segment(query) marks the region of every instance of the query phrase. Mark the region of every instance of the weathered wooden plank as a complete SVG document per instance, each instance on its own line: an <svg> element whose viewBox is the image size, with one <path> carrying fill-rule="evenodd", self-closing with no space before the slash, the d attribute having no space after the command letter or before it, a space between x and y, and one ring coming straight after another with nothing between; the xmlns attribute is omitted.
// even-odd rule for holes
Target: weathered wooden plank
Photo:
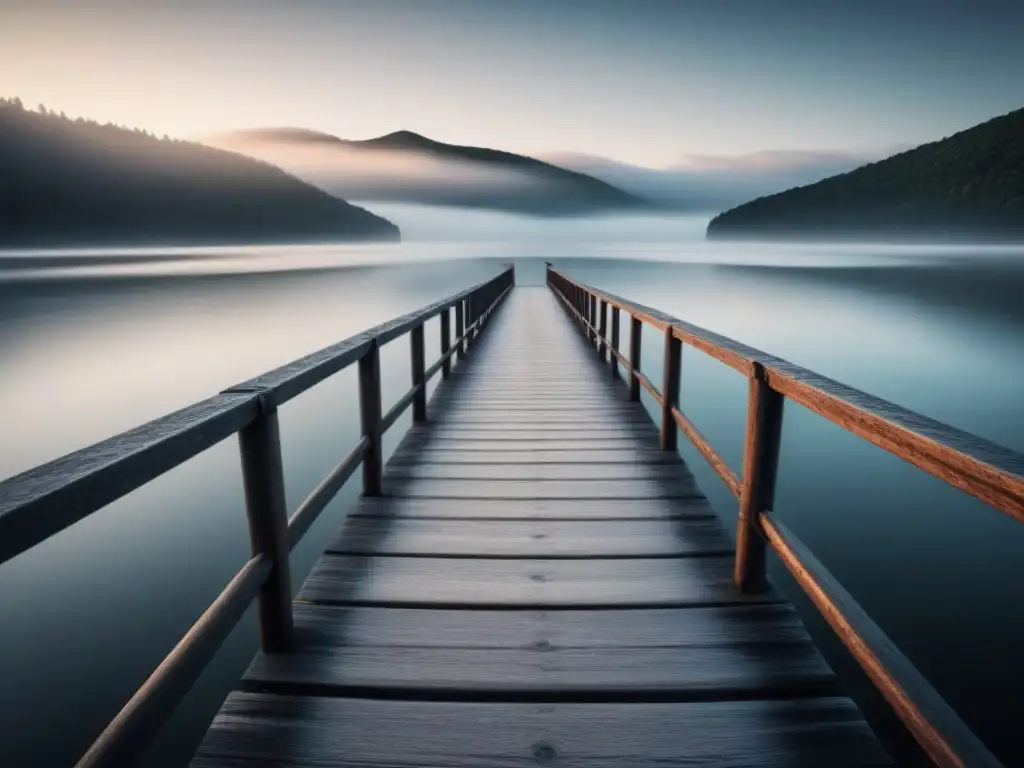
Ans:
<svg viewBox="0 0 1024 768"><path fill-rule="evenodd" d="M600 704L560 704L400 701L381 701L345 698L279 696L255 693L234 693L229 697L192 762L193 768L333 766L337 768L488 766L499 768L533 768L539 764L615 768L643 765L677 768L704 766L756 768L863 768L892 764L849 699L835 697L780 701Z"/></svg>
<svg viewBox="0 0 1024 768"><path fill-rule="evenodd" d="M596 427L609 424L620 425L651 425L651 420L647 415L634 412L579 411L551 412L542 413L532 412L494 412L484 409L475 409L471 411L455 411L441 416L432 420L436 428L463 426L470 428L490 428L503 430L518 429L569 429L581 426Z"/></svg>
<svg viewBox="0 0 1024 768"><path fill-rule="evenodd" d="M465 450L461 448L432 447L426 448L404 447L391 456L388 469L406 465L456 464L461 465L496 464L501 465L526 464L586 464L595 466L609 464L619 464L629 466L660 464L678 467L684 466L677 454L660 451L657 447L641 448L627 446L616 450L606 449L589 449L567 450L554 449L494 450Z"/></svg>
<svg viewBox="0 0 1024 768"><path fill-rule="evenodd" d="M748 645L741 649L716 646L690 646L683 652L678 648L559 648L544 644L520 649L354 647L309 649L305 647L291 654L259 654L241 682L244 689L315 695L361 695L380 689L406 696L472 698L476 700L583 701L607 700L622 701L652 700L701 701L830 695L836 693L835 676L811 644Z"/></svg>
<svg viewBox="0 0 1024 768"><path fill-rule="evenodd" d="M386 495L446 499L451 498L504 499L615 499L688 498L702 495L691 477L682 476L677 478L653 480L640 478L621 480L595 480L591 479L571 480L455 480L388 478L384 490Z"/></svg>
<svg viewBox="0 0 1024 768"><path fill-rule="evenodd" d="M503 451L518 450L524 451L547 450L582 450L590 448L597 450L610 450L626 448L643 448L634 438L626 436L618 437L594 437L590 439L579 437L563 438L556 434L549 438L539 438L507 433L503 436L495 435L488 437L443 437L426 435L407 438L402 443L401 449L426 448L472 450L476 451L499 450Z"/></svg>
<svg viewBox="0 0 1024 768"><path fill-rule="evenodd" d="M674 520L580 521L443 520L368 518L349 518L326 550L338 554L491 557L576 558L599 557L670 557L687 555L730 554L734 547L716 518Z"/></svg>
<svg viewBox="0 0 1024 768"><path fill-rule="evenodd" d="M527 424L507 423L499 424L451 422L434 424L429 433L432 438L459 437L467 439L482 437L506 436L510 439L565 437L566 438L584 438L588 437L601 438L627 437L639 442L652 439L657 436L657 431L649 421L633 423L610 423L599 420L591 423L554 423ZM417 432L412 436L417 436L421 433Z"/></svg>
<svg viewBox="0 0 1024 768"><path fill-rule="evenodd" d="M455 395L431 398L431 403L441 415L461 411L491 410L499 412L515 412L548 413L564 411L614 413L637 411L637 405L624 400L610 398L604 394L587 398L570 396L534 398L523 397L514 392L502 397L482 397L471 392L465 395Z"/></svg>
<svg viewBox="0 0 1024 768"><path fill-rule="evenodd" d="M774 593L744 595L732 585L732 560L730 556L664 559L554 560L373 557L327 555L318 560L297 598L301 601L348 605L480 607L526 608L657 607L778 601Z"/></svg>
<svg viewBox="0 0 1024 768"><path fill-rule="evenodd" d="M454 519L565 519L569 520L590 519L631 519L714 516L713 511L705 498L667 499L663 498L622 500L606 499L542 499L520 500L496 499L448 499L380 497L361 499L348 516Z"/></svg>
<svg viewBox="0 0 1024 768"><path fill-rule="evenodd" d="M295 633L303 648L314 649L346 646L505 649L520 649L541 646L582 649L603 648L685 648L695 646L744 646L755 644L810 643L808 635L792 607L787 604L759 604L630 610L517 610L485 611L414 608L343 607L298 602L295 606Z"/></svg>
<svg viewBox="0 0 1024 768"><path fill-rule="evenodd" d="M610 438L623 437L632 439L638 445L648 443L657 436L656 432L649 432L650 423L638 422L632 424L624 423L608 426L604 420L590 421L579 420L572 422L550 423L545 422L535 423L508 422L502 423L464 423L460 422L438 423L433 433L436 439L456 438L469 439L485 439L499 437L513 439L547 439L558 438L565 439Z"/></svg>
<svg viewBox="0 0 1024 768"><path fill-rule="evenodd" d="M619 480L623 481L646 480L673 480L689 475L688 470L677 464L652 464L638 463L601 465L575 462L563 464L548 463L532 464L515 463L503 466L494 464L475 465L467 464L390 464L387 474L390 479L468 480Z"/></svg>

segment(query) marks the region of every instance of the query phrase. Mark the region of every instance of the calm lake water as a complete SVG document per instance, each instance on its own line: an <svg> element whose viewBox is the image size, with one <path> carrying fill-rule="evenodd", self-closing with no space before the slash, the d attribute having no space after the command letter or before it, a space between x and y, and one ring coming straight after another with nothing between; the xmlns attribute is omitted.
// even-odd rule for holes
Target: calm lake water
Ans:
<svg viewBox="0 0 1024 768"><path fill-rule="evenodd" d="M402 246L329 245L0 254L0 478L5 478L180 407L497 273L505 261L515 260L519 283L541 283L545 258L586 281L727 335L1006 446L1024 452L1024 250L1001 248L704 243L702 218L646 218L540 221L488 213L371 206L403 227ZM0 766L71 765L246 560L248 548L237 445L229 440L0 568ZM1024 763L1017 722L1024 705L1023 531L1018 524L796 406L787 403L777 510L1007 765ZM355 442L358 429L354 371L346 371L281 408L288 504L292 510ZM184 766L206 726L256 650L256 629L250 614L222 650L148 755L149 766ZM738 374L689 348L684 348L683 407L735 469L741 466L746 383ZM358 493L350 482L292 554L297 587ZM383 350L385 407L409 387L408 347L403 338ZM736 502L687 444L682 450L726 525L734 529ZM649 331L644 338L645 373L660 381L660 337ZM807 620L837 666L846 670L819 621ZM427 326L428 362L439 346L436 320ZM877 702L853 679L855 690L869 708ZM392 450L407 420L388 433Z"/></svg>

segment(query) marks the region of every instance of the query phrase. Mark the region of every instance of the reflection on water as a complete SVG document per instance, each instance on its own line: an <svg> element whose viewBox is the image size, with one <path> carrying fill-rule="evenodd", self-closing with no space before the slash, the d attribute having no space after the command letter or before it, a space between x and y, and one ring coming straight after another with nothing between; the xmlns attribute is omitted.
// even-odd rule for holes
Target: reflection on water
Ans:
<svg viewBox="0 0 1024 768"><path fill-rule="evenodd" d="M484 213L445 220L434 211L384 210L406 233L402 246L314 246L0 255L0 424L0 477L6 477L157 416L496 273L502 259L516 258L520 281L540 282L545 258L600 286L726 334L1018 450L1024 450L1024 361L1020 340L1024 322L1024 261L1011 249L936 249L704 244L696 220L584 220L530 225ZM81 752L245 560L247 545L236 444L229 440L0 568L0 675L1 765L65 765ZM1011 719L1024 703L1016 681L1024 678L1024 663L1014 651L1024 640L1019 526L798 407L787 408L777 510L1010 765L1024 759ZM292 509L356 441L355 373L348 370L281 408L289 505ZM736 469L740 466L746 384L736 373L688 348L683 356L683 407ZM251 616L230 640L151 754L151 765L181 765L256 647ZM294 553L296 580L300 581L356 494L350 483ZM383 362L386 407L408 387L408 341L385 346ZM735 503L689 447L683 451L727 525L735 518ZM658 381L661 339L645 333L645 371ZM427 327L428 349L439 346L436 320ZM388 437L392 447L405 424Z"/></svg>

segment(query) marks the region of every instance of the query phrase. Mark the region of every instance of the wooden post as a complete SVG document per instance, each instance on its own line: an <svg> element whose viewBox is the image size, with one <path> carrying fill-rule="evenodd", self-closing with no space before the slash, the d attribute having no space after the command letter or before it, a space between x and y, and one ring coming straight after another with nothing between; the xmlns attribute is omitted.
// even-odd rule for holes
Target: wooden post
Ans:
<svg viewBox="0 0 1024 768"><path fill-rule="evenodd" d="M597 342L597 332L596 328L597 324L597 298L595 294L590 294L589 299L589 306L588 317L591 327L594 329L593 334L593 341Z"/></svg>
<svg viewBox="0 0 1024 768"><path fill-rule="evenodd" d="M662 392L663 403L660 434L662 450L677 450L677 427L672 411L673 407L677 404L680 385L681 341L674 336L672 326L668 326L665 330L664 361L664 374Z"/></svg>
<svg viewBox="0 0 1024 768"><path fill-rule="evenodd" d="M598 341L598 351L603 363L606 358L608 329L607 324L607 302L602 299L599 304L598 329L599 340Z"/></svg>
<svg viewBox="0 0 1024 768"><path fill-rule="evenodd" d="M368 496L380 496L382 492L382 477L383 467L382 452L380 363L378 341L374 339L369 350L359 361L360 420L362 434L370 441L362 463L363 485L363 495Z"/></svg>
<svg viewBox="0 0 1024 768"><path fill-rule="evenodd" d="M590 342L592 338L590 327L588 324L591 320L591 298L590 293L584 290L583 297L582 315L584 322L584 328L587 341Z"/></svg>
<svg viewBox="0 0 1024 768"><path fill-rule="evenodd" d="M618 358L617 354L620 348L620 311L617 306L613 306L611 312L611 343L610 368L612 376L617 378L618 368Z"/></svg>
<svg viewBox="0 0 1024 768"><path fill-rule="evenodd" d="M640 383L636 374L640 372L641 365L642 332L643 322L635 316L631 316L630 343L629 399L633 401L640 401Z"/></svg>
<svg viewBox="0 0 1024 768"><path fill-rule="evenodd" d="M759 514L773 507L780 447L784 397L768 386L763 365L754 361L749 383L749 398L742 485L739 507L734 577L735 583L747 592L764 591L767 587L765 568L766 547L759 523Z"/></svg>
<svg viewBox="0 0 1024 768"><path fill-rule="evenodd" d="M412 385L421 387L413 399L413 422L426 422L427 403L425 373L424 326L420 323L410 331L411 351L411 371Z"/></svg>
<svg viewBox="0 0 1024 768"><path fill-rule="evenodd" d="M259 592L258 605L261 649L267 653L282 653L289 650L292 644L293 624L287 515L277 407L260 394L259 400L261 413L254 421L239 432L239 437L244 491L252 555L267 554L272 562L272 570Z"/></svg>
<svg viewBox="0 0 1024 768"><path fill-rule="evenodd" d="M455 335L457 342L457 350L455 356L457 360L461 361L464 354L464 343L460 340L464 332L464 312L463 301L459 300L455 305Z"/></svg>
<svg viewBox="0 0 1024 768"><path fill-rule="evenodd" d="M442 365L442 378L446 379L450 378L451 372L451 358L446 356L451 344L450 319L450 309L446 308L440 314L440 343L442 356L445 356Z"/></svg>

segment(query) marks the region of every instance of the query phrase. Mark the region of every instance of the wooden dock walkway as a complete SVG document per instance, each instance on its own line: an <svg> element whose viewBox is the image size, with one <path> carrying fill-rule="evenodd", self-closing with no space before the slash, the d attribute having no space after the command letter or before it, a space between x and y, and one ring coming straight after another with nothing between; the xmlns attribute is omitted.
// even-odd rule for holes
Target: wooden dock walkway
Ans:
<svg viewBox="0 0 1024 768"><path fill-rule="evenodd" d="M192 764L196 768L254 765L299 766L581 765L860 766L892 764L851 700L840 696L833 673L815 649L792 609L774 593L746 594L733 584L733 545L677 453L658 450L658 432L645 411L601 365L550 290L519 288L512 292L469 357L433 395L428 423L413 427L386 468L382 497L362 499L305 582L294 605L295 647L289 654L260 653L212 725Z"/></svg>
<svg viewBox="0 0 1024 768"><path fill-rule="evenodd" d="M1000 768L1000 762L774 510L784 402L791 401L1018 521L1024 522L1024 456L698 326L583 283L548 265L545 288L517 288L511 264L490 279L225 390L200 402L0 482L0 566L232 436L238 442L252 555L76 763L77 768L124 768L135 764L253 602L257 602L261 651L212 724L192 763L195 768L331 766L873 766L893 763L812 643L792 608L767 582L765 559L773 551L917 744L899 753L900 761L951 768ZM286 502L278 407L348 367L358 368L360 439L315 489L291 511ZM743 467L733 470L687 416L679 396L682 347L696 348L748 379ZM357 470L364 493L292 602L290 551ZM735 548L676 451L679 436L687 438L738 500ZM385 412L381 402L381 347L405 336L409 339L411 388ZM663 337L664 371L660 387L642 372L643 326ZM385 469L381 437L409 409L414 425ZM439 322L440 356L428 366L424 324ZM638 400L645 390L660 410L656 428ZM442 376L428 407L427 384Z"/></svg>

